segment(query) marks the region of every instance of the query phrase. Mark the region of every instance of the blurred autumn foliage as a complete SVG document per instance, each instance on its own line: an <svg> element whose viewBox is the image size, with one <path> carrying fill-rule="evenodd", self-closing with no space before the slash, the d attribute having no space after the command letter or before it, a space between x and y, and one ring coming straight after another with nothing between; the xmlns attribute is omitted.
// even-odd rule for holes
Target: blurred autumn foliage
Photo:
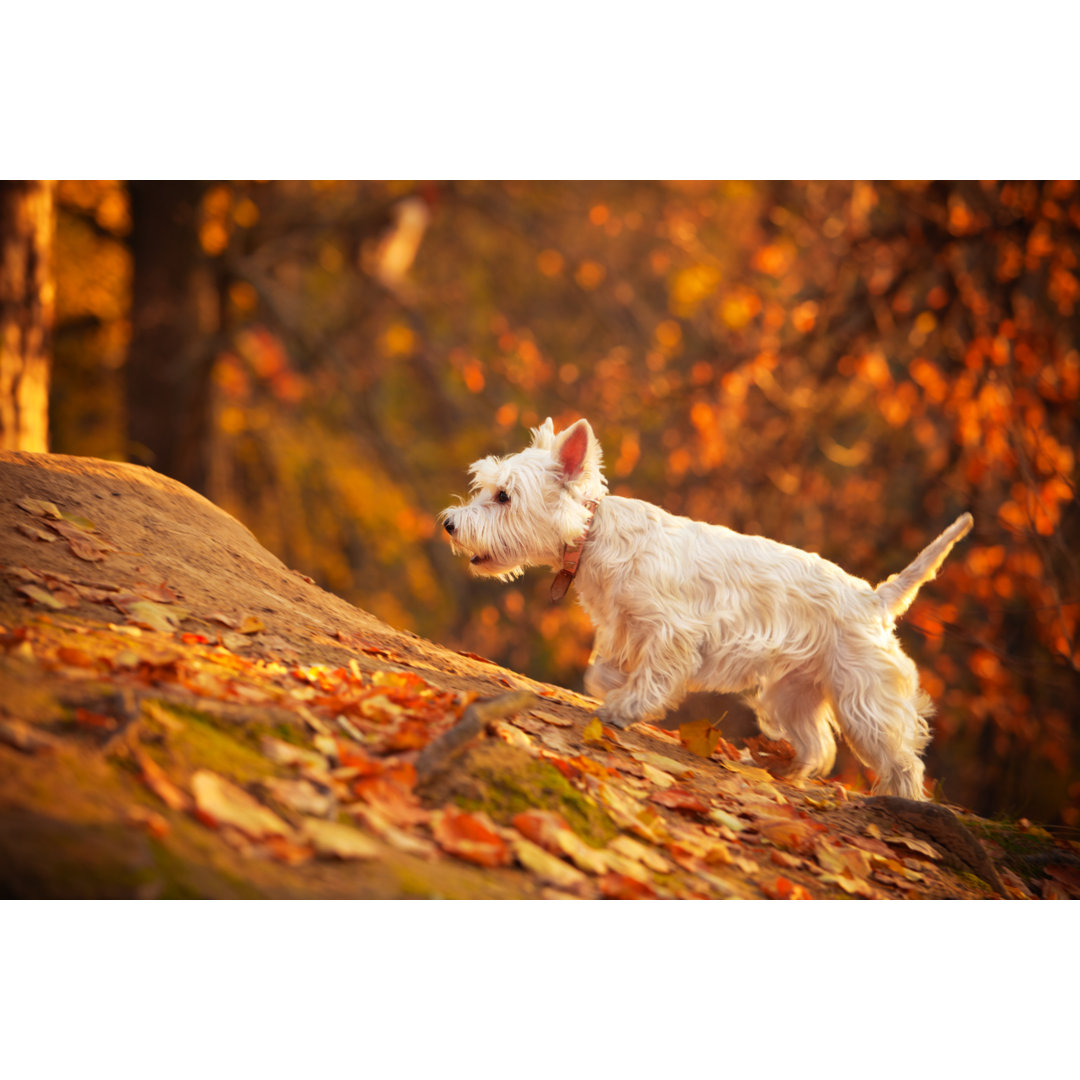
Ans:
<svg viewBox="0 0 1080 1080"><path fill-rule="evenodd" d="M939 710L927 765L947 796L984 814L1015 813L1080 825L1080 519L1075 498L1080 424L1080 189L1071 181L1040 183L491 183L58 183L54 258L57 291L51 414L52 450L146 462L194 486L243 521L281 559L388 622L554 682L578 686L592 634L575 605L550 606L544 573L512 586L472 580L435 533L435 513L466 487L466 465L484 453L516 451L539 420L590 418L605 448L611 488L689 515L813 550L876 582L898 569L962 510L972 510L977 528L911 610L900 631Z"/></svg>

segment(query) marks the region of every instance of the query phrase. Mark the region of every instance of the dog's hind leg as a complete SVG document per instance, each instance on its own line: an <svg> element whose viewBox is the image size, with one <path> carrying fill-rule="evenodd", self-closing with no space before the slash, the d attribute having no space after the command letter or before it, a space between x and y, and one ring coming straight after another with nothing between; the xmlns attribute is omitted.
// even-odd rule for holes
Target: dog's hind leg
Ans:
<svg viewBox="0 0 1080 1080"><path fill-rule="evenodd" d="M895 795L916 800L926 799L923 784L925 768L920 756L930 737L927 718L933 710L929 700L919 687L917 672L913 663L901 653L890 649L878 655L876 665L861 664L850 666L834 688L836 713L843 735L858 758L877 774L874 793Z"/></svg>
<svg viewBox="0 0 1080 1080"><path fill-rule="evenodd" d="M786 738L795 750L795 767L792 775L797 778L827 774L835 763L836 745L833 730L834 722L832 710L822 687L804 672L793 671L762 688L752 702L763 734L771 738Z"/></svg>

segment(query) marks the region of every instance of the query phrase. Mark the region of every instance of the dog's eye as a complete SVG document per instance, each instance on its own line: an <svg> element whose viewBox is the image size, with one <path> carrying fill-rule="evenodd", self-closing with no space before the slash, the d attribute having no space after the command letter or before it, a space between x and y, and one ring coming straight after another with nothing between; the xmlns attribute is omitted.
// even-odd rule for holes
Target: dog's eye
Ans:
<svg viewBox="0 0 1080 1080"><path fill-rule="evenodd" d="M496 499L499 503L506 504L510 503L510 497L505 490L499 490L496 495Z"/></svg>

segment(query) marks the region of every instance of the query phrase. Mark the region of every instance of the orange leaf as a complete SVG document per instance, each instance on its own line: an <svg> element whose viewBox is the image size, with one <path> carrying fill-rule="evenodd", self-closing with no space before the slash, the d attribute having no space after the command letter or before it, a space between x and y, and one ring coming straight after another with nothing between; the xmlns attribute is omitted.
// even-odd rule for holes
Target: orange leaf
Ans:
<svg viewBox="0 0 1080 1080"><path fill-rule="evenodd" d="M173 810L185 811L191 808L191 798L173 783L153 759L137 748L134 753L139 769L141 778L148 788Z"/></svg>
<svg viewBox="0 0 1080 1080"><path fill-rule="evenodd" d="M118 721L113 717L95 712L79 706L75 712L75 721L83 726L112 731L118 727Z"/></svg>
<svg viewBox="0 0 1080 1080"><path fill-rule="evenodd" d="M513 826L531 841L551 852L557 853L561 851L558 836L562 830L569 830L569 825L557 812L531 809L516 814L512 821Z"/></svg>
<svg viewBox="0 0 1080 1080"><path fill-rule="evenodd" d="M447 806L443 810L434 812L431 816L432 830L436 840L445 851L458 857L482 866L493 867L508 865L512 858L510 848L497 832L486 814L463 812L452 806Z"/></svg>
<svg viewBox="0 0 1080 1080"><path fill-rule="evenodd" d="M778 876L773 883L767 882L762 884L762 889L769 898L777 900L805 900L812 899L811 895L804 886L792 882L783 876Z"/></svg>
<svg viewBox="0 0 1080 1080"><path fill-rule="evenodd" d="M413 792L385 776L367 776L354 781L353 789L358 797L377 810L394 824L400 826L408 826L428 822L430 813L422 807Z"/></svg>
<svg viewBox="0 0 1080 1080"><path fill-rule="evenodd" d="M650 795L649 800L667 808L697 814L706 814L710 807L698 796L692 792L681 788L674 787Z"/></svg>
<svg viewBox="0 0 1080 1080"><path fill-rule="evenodd" d="M95 666L96 660L82 649L70 646L61 646L57 651L57 658L65 664L76 667L91 668Z"/></svg>
<svg viewBox="0 0 1080 1080"><path fill-rule="evenodd" d="M813 853L816 840L816 834L824 830L824 827L813 822L794 819L775 819L760 821L757 826L760 834L778 846L806 854Z"/></svg>
<svg viewBox="0 0 1080 1080"><path fill-rule="evenodd" d="M193 774L191 784L199 819L215 827L226 825L233 827L252 839L259 839L271 836L287 837L291 832L289 826L270 810L248 793L223 777L209 770L202 769Z"/></svg>
<svg viewBox="0 0 1080 1080"><path fill-rule="evenodd" d="M599 878L599 886L605 898L610 899L629 900L656 899L657 895L654 889L646 883L624 874L610 872Z"/></svg>

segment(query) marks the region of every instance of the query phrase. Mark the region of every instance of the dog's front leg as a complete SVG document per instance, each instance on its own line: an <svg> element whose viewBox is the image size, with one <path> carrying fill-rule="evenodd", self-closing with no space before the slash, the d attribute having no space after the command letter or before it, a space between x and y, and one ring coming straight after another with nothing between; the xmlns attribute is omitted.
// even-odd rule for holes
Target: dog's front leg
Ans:
<svg viewBox="0 0 1080 1080"><path fill-rule="evenodd" d="M618 728L625 728L636 722L658 719L680 703L686 695L688 683L700 665L700 659L696 650L687 642L658 635L646 646L642 646L632 670L627 673L614 669L623 680L605 693L603 707L597 712L602 722ZM606 676L611 668L608 664L603 671Z"/></svg>
<svg viewBox="0 0 1080 1080"><path fill-rule="evenodd" d="M614 690L625 683L627 679L627 674L612 662L594 653L584 676L584 682L587 693L594 697L603 700Z"/></svg>

